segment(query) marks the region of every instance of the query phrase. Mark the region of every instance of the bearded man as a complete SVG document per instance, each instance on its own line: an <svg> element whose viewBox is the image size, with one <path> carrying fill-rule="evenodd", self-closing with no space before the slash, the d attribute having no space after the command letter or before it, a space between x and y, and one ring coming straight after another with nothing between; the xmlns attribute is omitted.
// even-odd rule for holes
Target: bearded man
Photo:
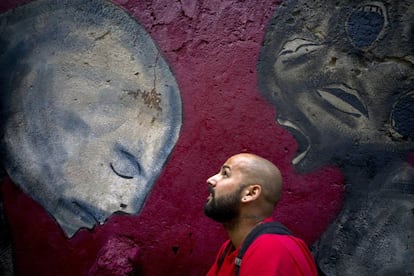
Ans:
<svg viewBox="0 0 414 276"><path fill-rule="evenodd" d="M286 232L278 234L272 233L265 233L257 237L248 247L241 259L239 254L242 246L255 230L269 223L273 220L271 216L276 205L281 198L282 188L282 177L280 171L272 162L253 154L241 153L231 157L226 161L217 174L207 179L210 195L204 209L205 215L218 222L223 224L229 236L229 240L224 243L207 275L268 275L317 275L315 263L307 245L300 239Z"/></svg>

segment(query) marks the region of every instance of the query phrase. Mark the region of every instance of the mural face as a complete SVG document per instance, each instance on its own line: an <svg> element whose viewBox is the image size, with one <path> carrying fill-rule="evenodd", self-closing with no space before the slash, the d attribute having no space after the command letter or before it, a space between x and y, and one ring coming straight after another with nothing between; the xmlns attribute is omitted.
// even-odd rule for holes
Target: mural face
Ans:
<svg viewBox="0 0 414 276"><path fill-rule="evenodd" d="M305 172L332 161L339 162L351 154L354 160L366 157L367 147L381 147L385 150L405 149L412 148L411 140L407 143L406 138L413 138L413 112L406 108L399 108L397 102L413 103L413 41L411 16L414 8L406 3L393 4L382 2L341 1L340 6L331 1L320 1L310 4L300 1L290 1L287 8L281 8L273 21L275 28L269 31L266 38L259 67L261 78L260 84L265 96L277 105L278 123L290 129L297 140L299 145L298 154L293 163L299 171ZM396 121L391 114L404 112ZM394 17L401 14L403 20L400 22ZM404 128L396 126L404 124L406 120Z"/></svg>
<svg viewBox="0 0 414 276"><path fill-rule="evenodd" d="M266 98L276 105L278 123L291 131L298 143L298 152L292 163L299 172L308 172L325 164L337 164L343 170L347 184L347 197L341 213L318 243L316 253L319 264L327 275L400 275L414 270L412 253L413 243L411 236L414 226L412 211L414 207L414 169L405 160L405 154L414 148L414 81L414 20L414 5L409 1L314 1L287 1L285 6L279 8L268 29L258 66L261 89Z"/></svg>
<svg viewBox="0 0 414 276"><path fill-rule="evenodd" d="M102 223L114 212L136 213L140 211L147 195L177 140L181 123L181 101L177 85L169 68L146 31L120 8L108 2L96 1L37 1L2 15L0 28L2 111L2 132L3 164L13 181L40 203L59 223L67 235L71 236L81 227L91 227L97 223Z"/></svg>

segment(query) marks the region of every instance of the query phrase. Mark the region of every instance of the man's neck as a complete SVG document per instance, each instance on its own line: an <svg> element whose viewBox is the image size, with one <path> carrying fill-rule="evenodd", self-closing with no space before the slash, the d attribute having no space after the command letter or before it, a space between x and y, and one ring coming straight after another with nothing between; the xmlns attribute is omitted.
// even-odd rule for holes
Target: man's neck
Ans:
<svg viewBox="0 0 414 276"><path fill-rule="evenodd" d="M230 222L226 223L223 224L228 234L231 241L235 248L238 248L247 236L252 230L255 227L263 221L266 217L252 216L241 216L238 218Z"/></svg>

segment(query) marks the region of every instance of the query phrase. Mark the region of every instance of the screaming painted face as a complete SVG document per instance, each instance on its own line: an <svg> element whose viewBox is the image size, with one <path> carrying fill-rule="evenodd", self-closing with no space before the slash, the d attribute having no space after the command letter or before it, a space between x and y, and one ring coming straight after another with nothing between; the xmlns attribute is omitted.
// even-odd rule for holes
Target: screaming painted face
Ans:
<svg viewBox="0 0 414 276"><path fill-rule="evenodd" d="M277 122L291 131L298 143L298 152L292 162L299 171L308 171L329 162L341 160L350 154L358 157L358 152L366 152L368 148L394 149L407 146L407 138L413 139L414 124L411 119L411 127L401 127L401 118L412 118L413 112L401 116L401 107L407 110L407 103L413 109L414 44L412 15L414 11L414 5L408 5L408 1L365 1L314 1L310 4L306 1L293 1L278 9L267 33L258 66L262 93L277 106Z"/></svg>

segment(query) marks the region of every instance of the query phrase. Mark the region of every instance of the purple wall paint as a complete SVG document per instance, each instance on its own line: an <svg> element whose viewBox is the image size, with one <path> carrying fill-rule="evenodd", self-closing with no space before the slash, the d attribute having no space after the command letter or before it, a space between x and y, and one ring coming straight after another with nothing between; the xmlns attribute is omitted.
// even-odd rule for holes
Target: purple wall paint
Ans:
<svg viewBox="0 0 414 276"><path fill-rule="evenodd" d="M275 123L276 114L273 107L261 97L257 87L256 66L264 30L279 1L264 0L228 1L122 1L117 1L147 29L171 66L181 91L184 111L183 126L178 143L148 199L142 212L136 216L114 215L103 225L91 231L82 230L69 241L50 216L35 202L6 180L1 187L7 216L11 226L15 251L16 272L20 275L82 275L115 271L119 273L127 271L132 263L139 264L144 275L203 275L212 262L221 243L226 237L221 226L204 217L202 210L207 194L205 179L215 172L228 156L240 152L254 152L273 161L281 168L285 181L285 190L283 199L274 215L310 244L320 236L340 209L344 191L342 174L338 168L326 167L305 175L296 175L290 163L297 146L292 136ZM9 1L1 3L0 12L28 1Z"/></svg>

